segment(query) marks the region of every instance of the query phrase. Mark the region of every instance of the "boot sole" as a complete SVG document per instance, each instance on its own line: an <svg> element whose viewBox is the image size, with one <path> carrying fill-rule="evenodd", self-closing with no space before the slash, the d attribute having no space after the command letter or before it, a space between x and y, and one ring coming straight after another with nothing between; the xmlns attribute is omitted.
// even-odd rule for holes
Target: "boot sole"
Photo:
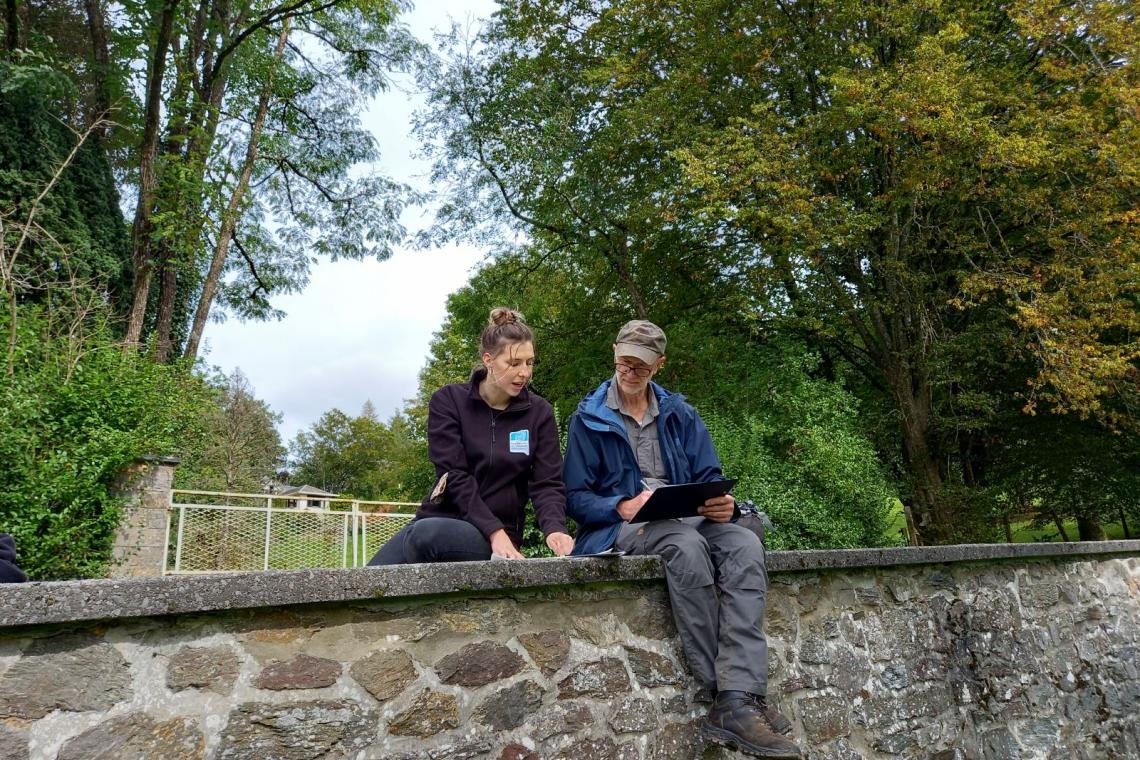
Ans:
<svg viewBox="0 0 1140 760"><path fill-rule="evenodd" d="M793 754L770 748L761 747L742 740L736 734L705 724L702 730L703 736L707 740L735 751L742 751L756 756L770 758L782 758L788 760L799 760L803 757L799 750Z"/></svg>

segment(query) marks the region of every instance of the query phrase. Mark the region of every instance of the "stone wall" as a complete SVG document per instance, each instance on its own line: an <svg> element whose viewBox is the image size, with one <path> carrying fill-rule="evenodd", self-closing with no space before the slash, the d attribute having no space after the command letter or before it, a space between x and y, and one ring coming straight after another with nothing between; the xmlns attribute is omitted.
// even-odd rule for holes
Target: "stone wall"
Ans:
<svg viewBox="0 0 1140 760"><path fill-rule="evenodd" d="M729 758L735 754L702 745L696 731L702 712L689 702L693 689L679 651L657 560L630 557L622 560L558 560L163 579L29 584L0 591L0 698L0 760L106 758L390 759L543 758L566 760ZM1064 549L1068 556L1020 556L1015 548L952 552L891 550L869 553L773 553L767 628L771 645L770 696L794 721L797 739L812 759L917 758L927 759L1140 758L1140 541Z"/></svg>

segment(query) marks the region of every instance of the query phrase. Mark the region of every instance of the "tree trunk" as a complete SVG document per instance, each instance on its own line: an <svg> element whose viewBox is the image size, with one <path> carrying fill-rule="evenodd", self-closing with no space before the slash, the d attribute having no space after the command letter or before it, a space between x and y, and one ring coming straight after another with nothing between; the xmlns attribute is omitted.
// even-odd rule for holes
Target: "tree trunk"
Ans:
<svg viewBox="0 0 1140 760"><path fill-rule="evenodd" d="M942 495L943 479L937 456L930 444L932 434L931 387L923 378L915 376L908 362L896 355L891 357L893 366L887 368L887 378L902 418L901 430L904 456L910 472L913 495L910 504L913 513L916 538L919 544L932 544L945 543L953 537L953 515L944 503Z"/></svg>
<svg viewBox="0 0 1140 760"><path fill-rule="evenodd" d="M1104 541L1107 537L1103 528L1096 519L1086 516L1080 516L1077 520L1080 541Z"/></svg>
<svg viewBox="0 0 1140 760"><path fill-rule="evenodd" d="M178 282L178 262L165 250L160 268L160 293L155 326L156 339L153 358L156 363L165 363L171 352L171 334Z"/></svg>
<svg viewBox="0 0 1140 760"><path fill-rule="evenodd" d="M1063 542L1069 542L1070 540L1064 527L1063 521L1055 511L1051 510L1050 513L1054 523L1059 532Z"/></svg>
<svg viewBox="0 0 1140 760"><path fill-rule="evenodd" d="M175 90L182 96L175 98L168 138L163 147L170 160L179 162L184 169L177 188L165 201L171 203L171 211L181 219L180 237L188 241L199 241L206 218L202 210L205 194L203 190L209 155L218 129L221 108L228 81L228 67L214 65L218 44L224 45L231 33L230 3L226 0L208 4L204 1L200 4L194 32L180 61L179 84ZM191 278L178 274L181 256L169 243L164 243L154 256L165 274L155 326L157 342L153 360L164 363L172 354L175 311L180 301L178 287L192 287ZM215 23L201 24L202 14L207 14ZM193 81L194 87L183 86ZM189 262L197 269L197 261Z"/></svg>
<svg viewBox="0 0 1140 760"><path fill-rule="evenodd" d="M6 11L5 15L6 23L6 49L9 51L14 51L20 47L20 27L17 0L6 0Z"/></svg>
<svg viewBox="0 0 1140 760"><path fill-rule="evenodd" d="M105 22L105 15L100 0L84 0L92 46L92 57L95 80L95 95L94 110L89 119L90 123L95 123L103 119L107 119L111 109L110 92L108 82L108 74L110 67L109 45ZM110 130L110 124L98 131L99 137L105 138Z"/></svg>
<svg viewBox="0 0 1140 760"><path fill-rule="evenodd" d="M1123 539L1132 539L1129 528L1125 512L1122 506L1118 506L1118 511L1122 525Z"/></svg>
<svg viewBox="0 0 1140 760"><path fill-rule="evenodd" d="M256 114L252 124L245 159L222 222L210 266L196 310L190 335L183 356L192 359L196 358L204 328L217 288L236 226L240 210L258 155L258 141L266 119L271 98L272 78L269 77L261 93ZM286 21L279 36L275 52L276 59L281 59L288 37L288 24Z"/></svg>
<svg viewBox="0 0 1140 760"><path fill-rule="evenodd" d="M139 152L139 195L132 231L132 258L134 266L134 281L132 289L132 300L124 342L127 347L137 347L140 341L148 300L153 267L151 247L153 227L153 213L157 192L157 173L155 162L159 140L159 128L162 109L162 91L174 19L180 0L165 0L161 9L156 40L150 56L143 132Z"/></svg>

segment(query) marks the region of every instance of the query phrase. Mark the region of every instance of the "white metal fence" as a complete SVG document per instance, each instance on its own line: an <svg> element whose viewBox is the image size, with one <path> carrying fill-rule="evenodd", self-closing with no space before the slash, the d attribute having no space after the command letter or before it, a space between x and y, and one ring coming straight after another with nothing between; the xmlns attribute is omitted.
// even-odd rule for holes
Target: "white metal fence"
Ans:
<svg viewBox="0 0 1140 760"><path fill-rule="evenodd" d="M327 499L319 501L328 508L290 507L289 503L314 497L234 493L173 489L173 503L167 526L167 558L163 573L183 574L252 570L355 567L365 565L377 550L414 516L407 511L417 503Z"/></svg>

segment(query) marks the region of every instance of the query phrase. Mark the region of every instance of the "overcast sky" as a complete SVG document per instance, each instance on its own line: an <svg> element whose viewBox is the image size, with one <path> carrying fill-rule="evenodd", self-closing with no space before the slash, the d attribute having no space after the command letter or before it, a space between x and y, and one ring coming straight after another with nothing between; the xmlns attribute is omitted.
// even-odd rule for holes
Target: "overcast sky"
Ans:
<svg viewBox="0 0 1140 760"><path fill-rule="evenodd" d="M257 395L284 416L280 428L284 442L290 442L299 430L309 427L324 412L335 407L355 416L369 399L383 420L388 418L416 393L418 371L424 366L432 334L443 322L447 296L465 284L483 252L468 247L426 250L400 249L386 262L323 261L313 269L311 282L302 294L274 298L273 304L288 314L280 321L242 323L232 319L206 325L204 360L228 373L238 367L249 379ZM418 147L410 133L411 115L423 102L419 95L394 89L377 97L366 119L381 148L381 170L392 178L427 190L428 165L412 156ZM462 21L487 17L496 9L492 0L423 0L403 19L420 40L431 41L433 31L447 29L450 17ZM417 214L408 214L404 222L412 227L418 224Z"/></svg>

